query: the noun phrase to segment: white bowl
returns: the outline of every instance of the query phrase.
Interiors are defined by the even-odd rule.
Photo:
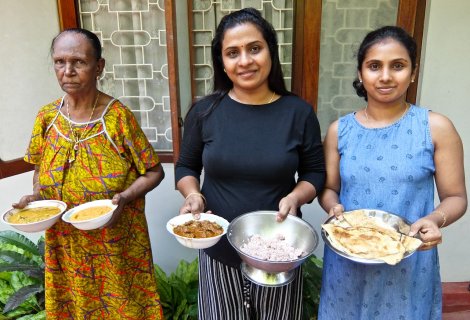
[[[34,208],[39,207],[54,206],[59,208],[60,212],[53,216],[41,221],[29,223],[21,224],[8,222],[7,220],[10,215],[20,210],[18,209],[12,208],[3,213],[1,219],[4,223],[13,227],[18,230],[25,232],[39,232],[44,231],[49,228],[55,223],[57,222],[60,217],[67,207],[66,203],[56,200],[40,200],[38,201],[31,202],[24,208]]]
[[[220,225],[223,229],[223,233],[217,236],[206,238],[189,238],[177,235],[173,232],[173,228],[194,219],[193,214],[185,214],[176,216],[169,220],[166,225],[168,232],[175,236],[176,240],[186,247],[194,249],[203,249],[208,248],[214,245],[219,241],[222,236],[226,234],[229,223],[227,220],[219,216],[213,214],[201,213],[200,216],[200,220],[206,220],[214,222]]]
[[[117,205],[112,204],[112,200],[106,200],[97,200],[85,203],[69,210],[61,217],[63,221],[71,224],[78,229],[83,230],[91,230],[99,228],[105,225],[111,218]],[[98,206],[107,206],[113,208],[110,211],[100,216],[91,219],[78,221],[73,221],[69,218],[74,214],[84,209]]]

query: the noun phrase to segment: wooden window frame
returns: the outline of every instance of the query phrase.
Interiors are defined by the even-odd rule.
[[[316,108],[318,96],[320,42],[322,0],[295,0],[295,17],[293,61],[292,91],[304,99]],[[175,7],[175,0],[165,0],[165,14],[167,38],[167,50],[169,78],[172,134],[173,144],[173,152],[164,152],[158,154],[163,163],[172,163],[178,158],[180,150],[181,131],[178,71]],[[419,66],[423,35],[426,4],[426,0],[400,0],[397,15],[397,24],[414,36],[418,44],[417,61]],[[76,0],[57,0],[60,29],[77,27],[79,23],[77,12],[78,5]],[[8,161],[0,161],[0,179],[26,172],[34,169],[34,166],[25,162],[20,158]],[[416,103],[418,80],[410,85],[407,95],[408,102]],[[194,88],[192,83],[190,96],[194,96]],[[415,79],[419,80],[419,69]],[[192,52],[189,59],[193,61]]]

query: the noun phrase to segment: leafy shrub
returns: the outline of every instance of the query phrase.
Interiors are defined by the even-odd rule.
[[[158,265],[155,265],[155,271],[160,299],[163,309],[165,319],[172,320],[197,320],[197,304],[198,282],[198,260],[197,258],[189,264],[186,260],[181,260],[175,271],[168,276],[166,274]]]
[[[304,285],[303,292],[303,309],[302,320],[312,320],[317,319],[318,309],[320,297],[320,292],[322,277],[323,261],[312,254],[303,264],[302,267]]]
[[[0,231],[0,305],[2,312],[0,319],[37,320],[41,320],[46,319],[45,314],[44,267],[44,241],[42,237],[36,245],[25,236],[13,231]]]

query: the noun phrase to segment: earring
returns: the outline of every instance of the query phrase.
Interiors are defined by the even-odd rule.
[[[411,81],[413,84],[415,80],[413,79]]]
[[[226,73],[226,69],[224,67],[223,71]]]
[[[96,80],[99,80],[100,79],[100,75],[97,75],[96,78]]]
[[[363,82],[362,79],[359,79],[359,82],[362,83]]]

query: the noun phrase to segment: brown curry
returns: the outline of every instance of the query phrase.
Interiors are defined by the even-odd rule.
[[[183,224],[176,226],[173,230],[175,234],[185,237],[190,238],[207,238],[217,236],[223,234],[223,228],[218,224],[214,222],[205,220],[199,221],[201,220],[191,220]]]

